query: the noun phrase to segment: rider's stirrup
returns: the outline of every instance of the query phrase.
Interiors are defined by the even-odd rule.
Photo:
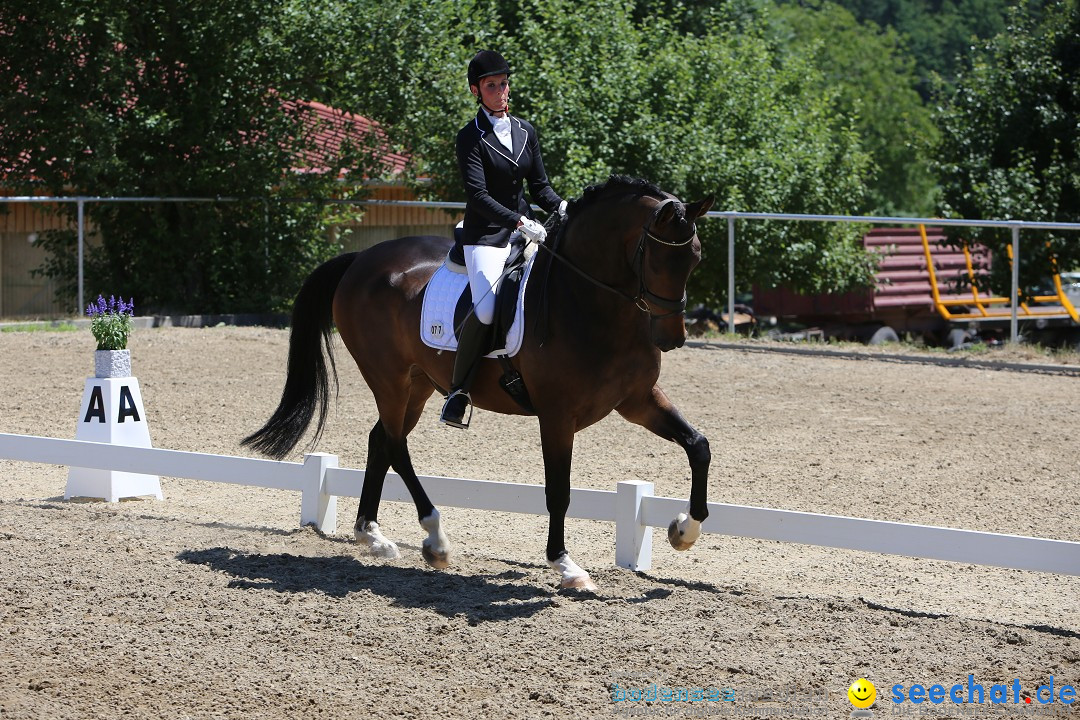
[[[440,417],[440,422],[452,427],[462,429],[469,429],[473,408],[470,395],[461,389],[451,393],[444,404]],[[464,416],[468,409],[468,418]]]

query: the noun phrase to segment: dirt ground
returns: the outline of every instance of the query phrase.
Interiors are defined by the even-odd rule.
[[[688,553],[675,553],[656,530],[653,571],[636,574],[614,567],[614,525],[572,519],[567,526],[571,553],[600,586],[596,593],[561,591],[542,557],[547,518],[444,508],[455,557],[449,571],[429,570],[419,555],[421,533],[411,504],[387,503],[379,518],[404,555],[394,562],[368,558],[350,539],[356,500],[339,500],[339,534],[330,538],[299,526],[299,494],[163,477],[164,501],[64,502],[66,467],[0,461],[0,718],[595,718],[611,716],[849,717],[847,687],[862,676],[877,685],[876,716],[918,711],[928,716],[1080,716],[1077,705],[1026,703],[1042,684],[1080,685],[1080,578],[707,535]],[[1079,541],[1080,377],[1072,375],[790,354],[704,345],[667,353],[660,384],[713,446],[709,500]],[[246,456],[238,440],[266,420],[278,400],[285,369],[287,333],[279,329],[136,329],[130,344],[155,447]],[[93,337],[84,332],[0,333],[0,432],[73,438],[85,378],[93,372]],[[479,412],[469,433],[440,427],[434,400],[409,442],[418,473],[530,483],[543,481],[536,420]],[[577,436],[573,486],[612,489],[619,479],[651,479],[658,495],[685,497],[690,476],[683,451],[614,416]],[[366,434],[376,418],[370,395],[348,358],[340,356],[342,388],[319,450],[337,454],[343,467],[363,467]],[[893,704],[892,686],[968,684],[969,675],[990,694],[993,684],[1020,683],[1020,705]],[[624,701],[619,692],[721,688],[720,700]]]

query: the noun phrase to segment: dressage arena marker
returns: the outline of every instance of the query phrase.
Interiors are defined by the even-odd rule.
[[[138,380],[134,377],[92,377],[86,379],[76,435],[77,440],[142,447],[152,447]],[[151,495],[163,500],[159,477],[155,475],[139,474],[106,469],[72,466],[69,470],[64,498],[79,497],[91,497],[116,502],[125,497]]]
[[[702,526],[702,532],[974,564],[1080,576],[1080,542],[1065,541],[709,502],[709,516]],[[338,456],[312,452],[300,463],[11,434],[0,434],[0,459],[93,468],[253,486],[302,492],[300,525],[314,524],[319,531],[330,535],[336,533],[336,497],[358,497],[365,471],[338,467]],[[621,481],[615,491],[572,489],[568,517],[613,522],[616,527],[616,564],[638,572],[651,569],[651,527],[666,528],[673,518],[687,508],[686,500],[652,496],[653,484],[645,481]],[[546,515],[544,486],[440,477],[419,476],[435,505],[496,511]],[[404,485],[396,474],[388,473],[382,499],[412,502]]]

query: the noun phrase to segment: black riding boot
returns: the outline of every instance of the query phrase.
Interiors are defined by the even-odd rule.
[[[465,319],[458,341],[450,391],[441,413],[440,422],[456,428],[467,429],[471,418],[471,399],[469,392],[475,373],[490,337],[491,325],[482,324],[473,312]],[[465,413],[469,409],[469,418],[465,419]]]

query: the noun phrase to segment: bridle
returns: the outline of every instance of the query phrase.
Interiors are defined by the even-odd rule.
[[[645,280],[644,263],[648,239],[669,247],[682,247],[691,243],[696,235],[696,229],[685,239],[677,242],[670,242],[658,236],[652,229],[653,224],[667,206],[677,202],[674,198],[666,198],[659,202],[642,228],[631,265],[638,282],[638,290],[636,295],[632,296],[593,277],[573,264],[559,253],[544,244],[540,246],[577,273],[597,286],[620,296],[635,304],[642,311],[648,313],[651,319],[655,320],[686,312],[687,296],[685,290],[681,299],[677,300],[666,298],[653,293],[648,287]],[[659,314],[652,311],[654,306],[666,311]]]
[[[666,206],[676,202],[673,198],[667,198],[660,202],[654,210],[648,222],[643,226],[632,265],[639,282],[639,290],[634,302],[644,312],[648,312],[651,319],[660,319],[684,312],[687,304],[687,295],[685,289],[681,300],[668,299],[658,295],[649,290],[645,282],[644,263],[647,238],[670,247],[681,247],[691,243],[696,234],[696,229],[684,240],[677,242],[669,242],[652,232],[652,225]],[[657,314],[652,311],[652,305],[669,312]]]

